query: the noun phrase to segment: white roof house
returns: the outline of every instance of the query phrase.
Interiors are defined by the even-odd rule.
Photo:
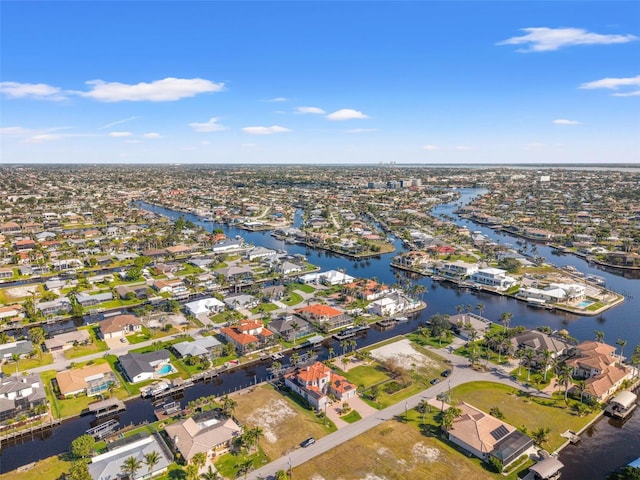
[[[192,315],[197,316],[200,314],[208,314],[214,312],[219,312],[225,309],[225,304],[216,298],[211,297],[187,303],[185,306],[189,311]]]

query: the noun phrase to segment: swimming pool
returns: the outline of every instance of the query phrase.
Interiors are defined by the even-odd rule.
[[[163,366],[157,371],[158,375],[166,375],[172,372],[172,366],[168,364]]]
[[[588,300],[583,300],[577,304],[577,307],[584,308],[585,308],[593,304],[595,302]]]

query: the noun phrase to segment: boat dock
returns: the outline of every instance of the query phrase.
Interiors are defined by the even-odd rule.
[[[385,329],[392,328],[395,324],[396,320],[389,318],[391,319],[386,319],[377,321],[374,325],[384,330]]]
[[[339,332],[332,335],[333,338],[340,341],[356,336],[357,334],[365,331],[369,329],[369,325],[363,325],[357,327],[353,326],[345,328]]]
[[[175,414],[181,411],[182,407],[179,401],[172,401],[162,405],[161,407],[154,410],[154,413],[158,421],[159,420],[163,420],[171,417]]]
[[[87,430],[86,433],[92,436],[97,440],[101,440],[109,435],[119,426],[119,422],[114,419],[110,420]]]
[[[117,398],[110,398],[108,399],[92,403],[88,405],[88,409],[89,413],[95,414],[96,419],[111,415],[117,413],[126,409],[124,402]]]
[[[613,398],[609,402],[604,411],[605,414],[620,420],[624,420],[636,409],[637,405],[638,396],[630,391],[626,390],[619,393]]]

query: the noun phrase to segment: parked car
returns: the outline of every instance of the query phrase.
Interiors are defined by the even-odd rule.
[[[301,447],[305,448],[315,443],[315,439],[312,437],[310,437],[301,442]]]
[[[128,342],[127,338],[123,337],[121,339],[120,337],[120,342],[123,343],[128,343]]]
[[[441,373],[442,378],[443,377],[447,377],[451,374],[451,370],[449,369],[445,370]]]
[[[434,385],[438,383],[439,381],[439,379],[437,378],[435,378],[431,380],[430,383],[432,385]]]

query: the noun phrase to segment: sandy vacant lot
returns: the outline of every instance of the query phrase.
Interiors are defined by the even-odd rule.
[[[8,288],[4,290],[5,294],[8,299],[17,299],[29,297],[31,295],[38,292],[38,285],[26,285],[28,286],[23,286]]]
[[[403,339],[391,344],[385,345],[371,351],[372,357],[379,361],[390,359],[394,359],[400,366],[406,370],[410,370],[422,367],[429,367],[436,368],[438,364],[426,356],[415,350],[408,339]]]

